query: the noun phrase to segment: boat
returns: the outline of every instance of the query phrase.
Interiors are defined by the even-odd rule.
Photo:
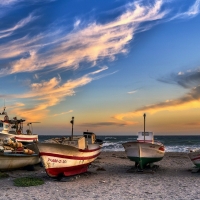
[[[89,166],[100,154],[102,145],[99,139],[96,143],[96,135],[91,132],[85,132],[80,136],[73,136],[73,129],[74,117],[71,122],[72,124],[72,135],[69,137],[53,138],[42,143],[37,141],[35,144],[37,146],[42,163],[46,171],[47,175],[53,178],[57,178],[59,180],[64,176],[70,176],[79,174],[87,172]]]
[[[5,110],[6,107],[4,107],[4,109],[2,113],[0,113],[0,115],[5,115],[4,118],[4,120],[0,120],[2,128],[2,129],[0,132],[0,139],[9,138],[7,137],[12,138],[14,137],[17,142],[29,143],[33,142],[38,141],[38,136],[37,134],[33,134],[31,130],[32,123],[39,123],[37,122],[32,122],[28,123],[29,129],[26,130],[26,133],[23,133],[23,122],[25,122],[25,120],[23,119],[17,119],[17,117],[15,117],[11,120],[10,120],[6,111]]]
[[[145,129],[145,120],[146,114],[144,114],[144,131],[142,132],[138,132],[138,137],[136,141],[127,142],[122,144],[124,148],[127,155],[127,156],[130,160],[135,162],[135,168],[136,166],[139,170],[143,170],[148,164],[150,167],[154,165],[152,164],[155,162],[161,161],[164,156],[165,152],[165,148],[163,144],[157,141],[154,141],[154,136],[153,132],[146,132]]]
[[[188,155],[193,164],[198,168],[200,168],[200,149],[198,148],[199,149],[190,150],[190,153],[189,151]]]
[[[4,138],[4,139],[0,141],[0,170],[9,170],[26,167],[27,166],[31,166],[39,163],[40,161],[38,154],[31,149],[31,145],[29,149],[20,142],[18,142],[13,138]]]

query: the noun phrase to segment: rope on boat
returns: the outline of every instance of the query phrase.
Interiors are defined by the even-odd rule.
[[[14,138],[6,138],[3,140],[3,144],[0,147],[0,152],[5,152],[5,150],[10,150],[12,154],[13,153],[17,153],[15,152],[21,153],[28,154],[30,155],[36,153],[32,150],[25,147],[27,146],[25,146],[20,142],[16,142]]]

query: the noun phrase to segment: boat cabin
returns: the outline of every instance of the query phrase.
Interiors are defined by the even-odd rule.
[[[140,142],[149,142],[153,143],[154,141],[154,137],[153,132],[138,132],[138,136],[137,141]]]
[[[88,144],[94,144],[96,140],[96,135],[92,132],[83,132],[83,136],[84,136]]]
[[[64,141],[63,139],[62,144],[67,145],[78,147],[80,149],[84,149],[86,148],[86,144],[85,137],[81,136],[74,136],[72,140],[71,139],[70,137],[66,138],[64,138]]]
[[[66,137],[58,138],[52,138],[44,141],[47,143],[56,143],[66,145],[72,146],[76,147],[80,149],[84,149],[88,148],[88,145],[96,143],[96,139],[96,135],[92,132],[83,132],[83,135],[81,136]],[[99,140],[97,143],[100,144],[104,143],[101,141],[103,140]]]

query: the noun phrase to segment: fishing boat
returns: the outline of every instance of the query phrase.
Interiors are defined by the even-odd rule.
[[[17,117],[14,117],[11,121],[9,118],[6,111],[5,110],[6,107],[4,107],[4,109],[2,113],[0,113],[0,115],[5,115],[4,118],[4,120],[0,120],[2,128],[2,129],[0,132],[0,139],[9,138],[7,137],[12,138],[14,137],[17,142],[29,143],[33,142],[38,141],[38,136],[37,134],[33,134],[31,130],[32,124],[37,122],[31,122],[27,124],[29,127],[26,131],[26,133],[23,133],[23,122],[25,122],[25,120],[21,119],[17,119]]]
[[[89,165],[100,155],[101,147],[100,141],[96,142],[96,135],[91,132],[84,132],[82,136],[73,136],[73,130],[74,118],[72,118],[72,134],[70,137],[56,138],[46,141],[42,143],[39,142],[34,144],[38,147],[40,157],[47,174],[51,177],[55,178],[60,179],[64,176],[70,176],[79,174],[87,172]]]
[[[20,142],[15,142],[17,141],[13,138],[4,138],[4,140],[1,140],[0,143],[0,170],[8,170],[20,168],[37,164],[41,161],[40,160],[38,154],[33,151],[30,145],[30,149],[25,146]]]
[[[163,144],[157,141],[154,141],[154,136],[153,132],[146,132],[145,129],[145,120],[146,114],[144,114],[144,131],[142,132],[138,132],[138,137],[136,141],[128,142],[122,144],[124,148],[127,155],[127,156],[130,160],[135,162],[135,166],[139,169],[142,170],[148,165],[152,166],[154,162],[161,161],[164,156],[165,152],[165,148]]]
[[[190,150],[190,152],[188,154],[189,157],[193,163],[197,168],[200,168],[200,149],[193,149],[195,150]]]

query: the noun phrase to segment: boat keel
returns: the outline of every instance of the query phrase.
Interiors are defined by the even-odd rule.
[[[47,172],[48,176],[55,178],[60,179],[64,176],[71,176],[87,172],[88,168],[88,164],[86,165],[82,165],[70,167],[62,168],[50,168],[46,169],[46,174]]]

